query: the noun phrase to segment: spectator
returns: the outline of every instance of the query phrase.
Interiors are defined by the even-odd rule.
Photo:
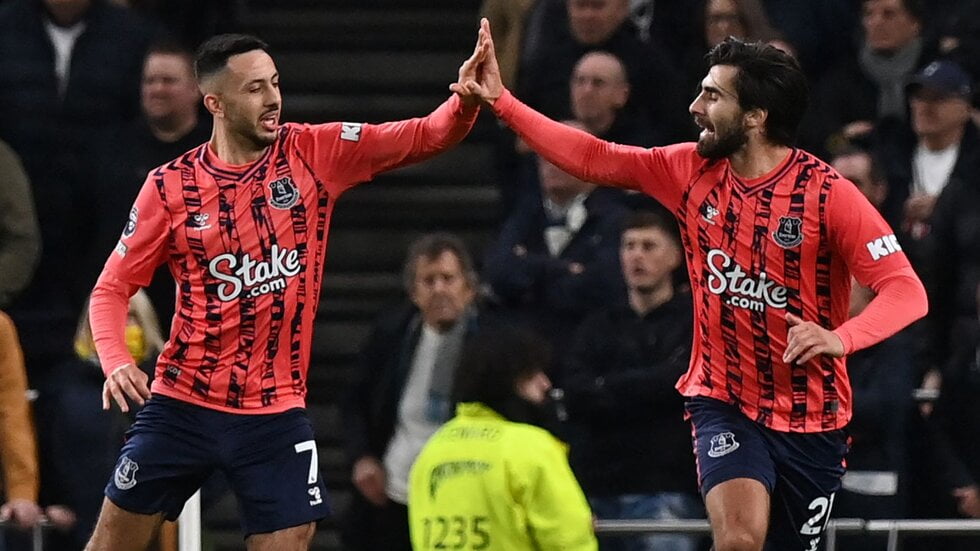
[[[940,477],[945,491],[954,499],[959,514],[967,518],[980,518],[980,449],[976,445],[975,439],[980,430],[980,401],[976,400],[980,392],[980,300],[980,285],[976,290],[977,318],[960,328],[952,341],[953,349],[943,374],[943,385],[934,416],[930,418],[934,431],[933,451],[935,455],[931,471]],[[977,549],[979,538],[971,537],[972,545],[962,549]]]
[[[4,502],[0,509],[0,520],[11,521],[18,529],[28,529],[36,525],[42,517],[42,511],[38,504],[39,480],[38,460],[34,430],[27,394],[27,380],[22,353],[14,324],[6,314],[0,312],[0,465],[3,475]]]
[[[630,116],[623,111],[629,100],[631,89],[625,66],[615,55],[604,52],[591,52],[584,55],[575,65],[570,80],[571,108],[575,120],[582,124],[585,130],[594,135],[614,142],[633,145],[652,146],[654,137],[652,132],[642,119]]]
[[[153,28],[127,11],[102,0],[9,0],[0,7],[0,139],[6,140],[20,156],[33,188],[43,247],[36,275],[30,285],[8,311],[20,330],[27,365],[34,385],[40,385],[52,367],[69,359],[75,322],[98,274],[92,262],[97,194],[92,166],[94,136],[99,129],[136,118],[138,112],[140,67],[148,44],[152,39]]]
[[[18,157],[5,142],[0,141],[0,308],[6,308],[17,294],[28,285],[34,272],[41,247],[40,238],[29,181]]]
[[[881,119],[892,118],[905,121],[907,109],[904,87],[909,77],[933,55],[922,37],[924,9],[920,0],[862,0],[862,13],[863,40],[858,57],[845,57],[825,75],[812,94],[813,103],[801,126],[801,143],[820,157],[835,148],[836,142],[869,132]]]
[[[447,547],[447,533],[438,528],[453,526],[451,544],[454,548],[481,549],[505,549],[509,551],[593,551],[597,548],[588,505],[568,465],[563,445],[540,425],[545,413],[550,382],[545,374],[548,365],[547,350],[533,335],[510,329],[480,335],[467,345],[456,378],[454,397],[460,402],[455,417],[439,429],[422,451],[411,471],[410,518],[413,547],[419,550]]]
[[[906,502],[909,469],[908,460],[909,449],[907,437],[910,417],[913,411],[912,392],[916,385],[916,371],[908,333],[899,333],[869,348],[856,352],[848,358],[847,369],[853,393],[854,412],[849,426],[850,448],[847,458],[848,469],[842,479],[842,488],[836,497],[834,506],[837,516],[844,518],[885,519],[904,518],[908,516]],[[851,318],[861,313],[875,295],[872,290],[854,281],[852,285],[850,312]],[[883,548],[885,537],[861,536],[843,539],[839,549],[854,551]]]
[[[666,2],[654,0],[630,0],[630,20],[637,31],[637,35],[643,43],[649,43],[666,54],[672,66],[679,67],[686,51],[692,41],[692,37],[697,31],[696,2]]]
[[[546,161],[538,159],[538,172],[541,188],[541,198],[529,198],[513,212],[505,222],[496,242],[488,249],[484,264],[485,281],[493,297],[516,318],[520,319],[546,336],[555,350],[566,350],[576,326],[586,314],[614,299],[621,290],[620,270],[617,257],[620,222],[625,211],[619,204],[617,195],[570,176]],[[557,382],[561,382],[561,373],[554,373]]]
[[[100,152],[98,185],[99,203],[95,222],[100,226],[96,248],[97,254],[92,255],[92,262],[102,263],[116,245],[121,229],[140,188],[151,170],[178,157],[208,140],[211,132],[210,117],[201,117],[201,96],[194,73],[192,52],[173,42],[159,42],[151,46],[143,65],[140,99],[142,116],[136,120],[111,129]],[[175,284],[166,267],[161,267],[146,291],[167,331],[174,312]]]
[[[684,399],[674,387],[690,362],[693,320],[690,294],[673,283],[683,263],[683,252],[675,223],[660,215],[640,211],[627,218],[621,238],[620,257],[627,289],[626,296],[588,316],[578,329],[567,362],[564,390],[573,435],[571,464],[599,518],[660,520],[704,517],[691,455],[691,430],[684,418]],[[681,535],[650,535],[631,539],[609,538],[603,541],[603,550],[644,551],[692,551],[697,548],[697,538]]]
[[[347,452],[353,464],[352,479],[357,490],[345,531],[348,545],[355,549],[410,550],[407,512],[409,469],[425,442],[452,415],[451,393],[454,371],[464,342],[473,336],[480,317],[475,306],[476,277],[470,257],[461,241],[448,234],[432,234],[418,240],[409,248],[404,271],[404,280],[411,303],[382,317],[362,349],[358,377],[344,404]]]
[[[823,0],[816,2],[809,0],[762,0],[768,19],[779,32],[787,37],[791,37],[794,49],[803,68],[812,81],[817,81],[827,69],[838,63],[842,57],[855,55],[854,37],[858,35],[860,4],[852,0]]]
[[[629,0],[567,0],[566,7],[544,21],[553,29],[540,32],[537,40],[526,44],[517,87],[532,106],[555,118],[569,118],[571,112],[567,87],[576,62],[586,53],[599,50],[615,54],[625,65],[633,93],[627,109],[631,116],[644,118],[655,132],[656,144],[668,143],[687,122],[687,118],[678,115],[685,100],[675,86],[671,67],[663,53],[639,40],[629,20]]]
[[[836,153],[832,160],[831,164],[838,172],[842,176],[852,182],[856,186],[875,208],[881,210],[888,195],[888,181],[880,165],[869,150],[851,146]]]
[[[980,168],[980,141],[975,123],[967,122],[956,163],[949,180],[936,202],[935,209],[930,220],[932,244],[931,256],[927,260],[929,266],[928,270],[934,278],[931,300],[934,323],[933,347],[938,365],[944,365],[946,356],[944,352],[952,349],[954,342],[950,337],[960,325],[969,324],[973,317],[971,297],[975,288],[980,282],[980,188],[977,184],[977,175]]]
[[[970,98],[973,90],[968,76],[958,65],[949,61],[938,61],[930,64],[914,77],[908,88],[911,108],[911,125],[903,131],[883,129],[880,145],[890,183],[889,195],[883,211],[904,234],[902,245],[930,291],[933,305],[930,318],[933,328],[932,361],[937,367],[945,363],[948,347],[947,337],[954,319],[959,316],[971,317],[971,299],[980,270],[971,251],[979,240],[968,224],[963,225],[980,206],[974,189],[980,164],[980,134],[970,117]],[[945,203],[942,214],[934,213],[938,200]],[[944,199],[947,193],[952,193],[951,201]]]
[[[955,62],[934,61],[913,77],[908,87],[911,121],[906,132],[883,132],[882,146],[890,183],[889,198],[885,207],[886,216],[915,239],[921,239],[930,233],[930,220],[937,199],[951,180],[961,178],[972,178],[980,152],[980,136],[972,123],[970,101],[973,91],[970,78]]]
[[[101,507],[104,483],[110,476],[126,430],[131,420],[117,412],[105,411],[94,406],[101,400],[103,377],[93,340],[86,307],[78,322],[74,343],[75,357],[59,367],[59,379],[48,394],[41,396],[51,414],[37,420],[43,457],[44,493],[48,500],[63,504],[76,514],[77,521],[64,540],[57,540],[57,548],[65,550],[81,550],[92,533]],[[164,341],[157,316],[147,294],[141,290],[130,299],[129,314],[125,331],[127,347],[135,363],[151,376],[158,354],[162,350]]]
[[[515,85],[523,43],[526,19],[537,0],[484,0],[480,9],[481,16],[488,19],[498,38],[497,56],[504,82],[511,86]]]

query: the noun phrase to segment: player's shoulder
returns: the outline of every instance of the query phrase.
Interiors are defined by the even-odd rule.
[[[721,166],[720,163],[704,157],[697,152],[697,142],[681,142],[679,143],[652,148],[651,152],[662,157],[672,166],[688,170],[701,171],[708,170],[714,165]]]

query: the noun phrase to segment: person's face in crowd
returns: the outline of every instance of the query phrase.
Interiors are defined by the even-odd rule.
[[[516,390],[517,394],[525,400],[533,404],[539,405],[544,403],[548,397],[548,393],[552,387],[551,381],[543,371],[536,371],[535,373],[518,381]]]
[[[654,227],[631,228],[622,233],[620,255],[624,278],[628,289],[642,293],[650,293],[669,282],[673,271],[679,267],[681,262],[681,250],[672,238],[660,228]]]
[[[141,103],[146,118],[151,121],[183,120],[196,114],[200,97],[190,60],[183,56],[175,54],[151,54],[145,61],[141,89]]]
[[[705,6],[705,39],[709,49],[722,42],[729,36],[740,38],[745,38],[746,30],[739,13],[738,6],[735,0],[709,0]]]
[[[748,131],[745,121],[745,113],[738,103],[734,84],[738,69],[732,66],[716,65],[711,67],[707,76],[702,80],[701,91],[689,107],[690,113],[694,116],[695,122],[702,129],[697,144],[697,151],[703,157],[711,159],[725,158],[741,149],[748,142]]]
[[[594,187],[593,185],[578,179],[560,169],[539,156],[538,161],[538,174],[543,196],[560,205],[565,205],[579,194],[591,191]]]
[[[475,292],[463,269],[458,257],[450,251],[444,251],[433,261],[423,255],[416,259],[413,289],[410,297],[412,301],[420,310],[424,322],[432,328],[442,331],[448,330],[457,322],[474,299]]]
[[[868,199],[871,204],[878,209],[883,203],[887,194],[887,183],[874,178],[872,170],[872,159],[868,153],[861,152],[838,156],[834,158],[831,164],[843,177],[851,181]]]
[[[623,64],[615,57],[609,54],[594,53],[583,56],[573,71],[570,87],[573,113],[576,119],[587,122],[592,121],[613,120],[617,112],[625,106],[629,96],[629,89]]]
[[[261,49],[232,56],[228,61],[225,70],[210,78],[214,79],[213,87],[205,96],[205,104],[216,117],[223,119],[228,128],[250,142],[259,150],[273,143],[278,130],[281,105],[281,94],[279,88],[279,74],[271,57]]]
[[[865,0],[863,4],[862,24],[864,29],[866,43],[873,51],[884,52],[896,51],[906,46],[919,36],[921,29],[921,23],[906,9],[902,0]]]
[[[946,94],[925,87],[921,87],[912,93],[909,99],[911,111],[912,127],[917,136],[942,136],[961,131],[970,120],[971,116],[971,107],[969,102],[961,96]]]
[[[629,0],[567,0],[567,8],[570,30],[574,38],[580,43],[586,45],[595,45],[603,43],[613,35],[629,15]]]

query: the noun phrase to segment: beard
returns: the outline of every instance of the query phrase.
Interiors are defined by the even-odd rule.
[[[713,137],[705,138],[699,138],[697,145],[697,151],[699,155],[707,159],[716,160],[728,157],[736,152],[744,146],[748,140],[744,121],[739,121],[725,128],[716,125],[714,128]]]

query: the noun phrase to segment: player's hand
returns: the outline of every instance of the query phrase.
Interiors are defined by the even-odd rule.
[[[958,503],[958,508],[960,512],[966,516],[973,518],[980,518],[980,488],[976,485],[973,485],[954,489],[952,493]]]
[[[38,524],[43,516],[42,509],[33,501],[26,499],[13,499],[0,506],[0,520],[5,521],[12,521],[17,528],[24,530],[32,528]]]
[[[369,502],[379,507],[384,505],[388,499],[385,491],[386,481],[386,474],[383,466],[378,459],[372,456],[364,456],[356,461],[353,468],[352,481],[356,487]]]
[[[457,88],[464,88],[468,93],[476,95],[489,104],[493,104],[502,93],[504,88],[500,74],[500,70],[497,62],[489,22],[486,18],[482,18],[478,42],[485,44],[486,49],[485,58],[478,68],[475,78],[451,85],[451,89],[458,93]]]
[[[478,38],[472,55],[460,66],[458,74],[458,81],[450,85],[450,90],[459,95],[464,105],[473,106],[477,105],[482,99],[478,94],[468,89],[465,85],[468,82],[478,80],[480,71],[488,53],[489,49],[485,36],[485,31],[481,28],[478,34]]]
[[[116,369],[108,376],[103,386],[102,399],[103,410],[110,409],[112,401],[115,401],[123,412],[129,412],[127,397],[142,407],[151,396],[148,384],[148,376],[134,364],[127,364]]]
[[[844,356],[844,345],[837,335],[813,322],[806,322],[792,314],[786,314],[785,318],[790,327],[787,340],[787,347],[782,358],[784,362],[791,363],[804,364],[820,354],[828,355],[836,358]]]

